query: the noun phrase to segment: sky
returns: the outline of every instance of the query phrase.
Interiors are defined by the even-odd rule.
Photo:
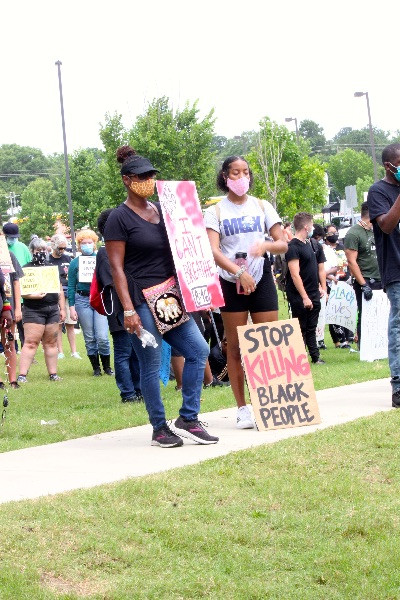
[[[0,100],[0,145],[13,143],[41,148],[45,154],[63,151],[57,60],[62,62],[61,68],[68,152],[87,147],[102,147],[98,125],[104,122],[106,113],[122,113],[124,125],[129,128],[155,97],[168,96],[174,109],[198,100],[200,117],[215,109],[215,134],[231,137],[256,128],[261,118],[268,116],[282,125],[287,117],[316,120],[329,140],[343,127],[362,128],[368,124],[366,98],[354,98],[354,91],[368,91],[373,126],[393,132],[400,128],[397,112],[399,84],[396,73],[397,61],[394,49],[396,30],[391,24],[388,11],[372,0],[302,0],[248,0],[244,1],[192,0],[113,1],[95,0],[21,0],[14,2],[8,1],[8,6],[2,5],[0,31],[0,74],[2,85]],[[294,130],[294,121],[286,125]]]

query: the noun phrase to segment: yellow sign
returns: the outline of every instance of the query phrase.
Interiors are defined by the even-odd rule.
[[[298,319],[287,320],[242,326],[238,327],[239,344],[251,400],[258,429],[265,430],[287,428],[317,424],[321,421],[310,368],[299,324]]]
[[[48,267],[23,267],[24,277],[20,279],[21,291],[21,295],[23,296],[31,294],[52,293],[60,293],[60,286],[59,271],[57,266],[52,266]]]

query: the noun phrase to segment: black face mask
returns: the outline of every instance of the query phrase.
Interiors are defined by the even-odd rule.
[[[35,265],[44,265],[46,261],[46,252],[44,251],[43,251],[33,254],[32,259],[32,263]]]
[[[339,237],[338,234],[334,234],[332,235],[326,236],[326,240],[331,243],[336,243]]]

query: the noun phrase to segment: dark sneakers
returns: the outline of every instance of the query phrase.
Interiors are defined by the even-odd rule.
[[[179,436],[193,440],[198,443],[205,445],[217,443],[220,439],[218,437],[212,436],[207,432],[202,423],[198,420],[189,421],[185,421],[182,417],[178,417],[174,424],[174,429]]]
[[[178,447],[183,445],[183,440],[171,430],[167,424],[166,424],[157,430],[154,430],[152,438],[151,445],[166,448]]]
[[[396,408],[400,408],[400,390],[399,390],[392,394],[392,407]]]

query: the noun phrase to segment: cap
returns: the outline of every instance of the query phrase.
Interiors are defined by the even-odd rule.
[[[8,236],[13,237],[20,237],[18,225],[14,223],[8,222],[3,225],[3,233]]]
[[[139,175],[148,172],[159,172],[152,164],[149,159],[136,155],[128,157],[124,162],[121,168],[121,175]]]

